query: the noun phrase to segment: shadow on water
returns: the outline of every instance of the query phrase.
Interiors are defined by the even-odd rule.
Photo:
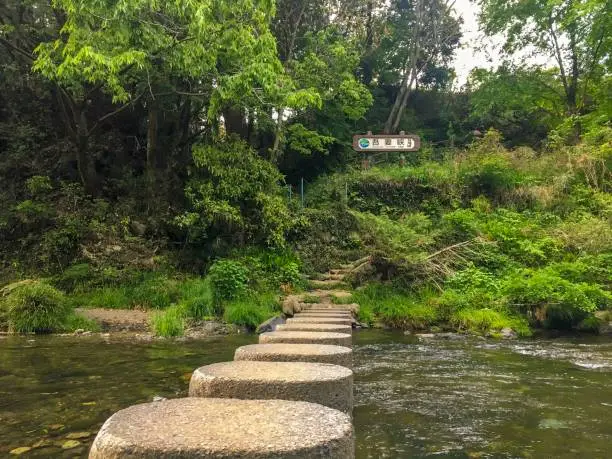
[[[507,342],[484,341],[475,339],[420,339],[383,331],[364,331],[355,334],[355,420],[358,458],[414,458],[432,457],[455,458],[605,458],[612,439],[612,340],[580,338]],[[186,395],[191,372],[200,365],[232,359],[235,347],[256,342],[256,336],[237,335],[200,341],[170,341],[136,342],[115,337],[66,337],[0,338],[0,457],[6,457],[13,448],[38,446],[21,457],[86,457],[89,446],[101,424],[115,411],[135,403],[151,401],[154,396],[173,397]]]

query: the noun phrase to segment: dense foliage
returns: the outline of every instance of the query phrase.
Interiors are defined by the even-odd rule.
[[[84,2],[79,0],[7,0],[0,10],[0,284],[28,278],[44,278],[25,300],[13,295],[0,314],[0,326],[18,331],[57,330],[89,325],[69,312],[74,306],[155,309],[154,328],[162,335],[179,335],[193,322],[216,316],[251,328],[276,310],[279,294],[301,286],[300,269],[312,274],[368,254],[373,261],[353,276],[355,285],[383,282],[360,289],[364,319],[380,317],[397,326],[448,326],[473,330],[508,328],[526,331],[526,320],[533,326],[593,328],[595,312],[609,307],[610,211],[611,18],[609,0],[479,1],[481,30],[488,36],[503,36],[502,63],[495,69],[475,68],[464,87],[458,87],[451,61],[462,43],[461,15],[449,0],[241,0]],[[379,132],[409,131],[422,135],[424,147],[401,162],[395,154],[371,158],[386,165],[358,171],[362,158],[351,149],[352,134],[369,130]],[[18,303],[48,310],[35,296],[44,291],[68,310],[44,322],[19,325],[7,315]],[[532,66],[526,52],[552,64]],[[305,209],[297,188],[306,183]]]

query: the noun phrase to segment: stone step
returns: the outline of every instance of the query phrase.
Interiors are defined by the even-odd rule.
[[[346,333],[348,334],[352,333],[352,326],[349,325],[335,324],[302,323],[302,324],[291,323],[293,324],[286,324],[277,326],[275,330],[278,331],[303,331],[326,332]]]
[[[294,317],[313,317],[334,318],[332,317],[341,318],[348,318],[352,317],[352,313],[341,311],[336,311],[330,310],[328,311],[308,311],[296,313]]]
[[[252,361],[280,361],[311,362],[333,364],[343,366],[348,368],[352,368],[352,350],[348,347],[332,345],[306,344],[254,344],[240,347],[235,351],[234,360],[239,361],[245,360]]]
[[[345,333],[319,332],[296,331],[276,331],[274,332],[264,333],[259,336],[259,344],[274,343],[299,344],[325,344],[343,346],[348,347],[352,347],[352,335]]]
[[[297,362],[236,361],[206,365],[195,370],[190,381],[189,396],[193,397],[253,399],[262,400],[274,399],[304,401],[320,404],[351,414],[353,402],[352,394],[353,374],[351,370],[343,366],[319,363]]]
[[[334,409],[310,403],[280,400],[246,400],[202,398],[183,398],[132,406],[116,413],[105,422],[95,439],[89,455],[89,459],[130,458],[159,458],[166,459],[182,457],[241,459],[249,458],[270,459],[326,458],[354,459],[354,435],[350,416]]]
[[[337,324],[352,325],[352,317],[346,317],[345,318],[339,317],[306,317],[301,316],[293,318],[287,319],[286,323],[322,323]]]

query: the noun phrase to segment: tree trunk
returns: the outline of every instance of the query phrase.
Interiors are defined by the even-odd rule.
[[[147,139],[146,162],[146,169],[147,181],[150,188],[153,184],[155,179],[155,173],[157,166],[158,131],[158,109],[156,104],[153,100],[149,102],[148,117]]]
[[[90,155],[89,148],[89,134],[85,108],[81,106],[75,116],[77,122],[76,133],[77,162],[80,178],[86,192],[95,197],[99,194],[97,173],[95,168],[95,164]]]

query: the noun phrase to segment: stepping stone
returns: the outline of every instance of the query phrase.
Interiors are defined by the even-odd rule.
[[[332,318],[352,318],[351,314],[346,313],[342,312],[300,312],[302,313],[295,314],[294,317],[311,317]]]
[[[116,413],[107,420],[97,435],[89,454],[89,459],[130,458],[171,458],[244,459],[249,458],[268,459],[329,458],[354,459],[354,435],[350,417],[342,412],[323,406],[310,403],[279,400],[253,400],[181,398],[132,406]]]
[[[330,345],[308,344],[284,344],[258,344],[242,346],[236,350],[234,357],[234,361],[241,361],[245,360],[254,361],[284,361],[325,363],[343,366],[348,368],[352,368],[352,351],[349,347]]]
[[[352,333],[352,327],[348,325],[307,323],[297,324],[294,323],[290,324],[286,324],[277,326],[275,330],[278,331],[303,331],[326,332],[346,333],[348,334]]]
[[[343,366],[320,363],[296,362],[239,361],[234,361],[206,365],[195,370],[190,381],[189,397],[254,399],[262,400],[275,399],[303,401],[316,403],[348,413],[352,413],[353,399],[352,395],[353,375],[351,370]]]
[[[339,317],[304,317],[301,316],[293,318],[287,319],[286,323],[326,323],[333,324],[352,325],[352,317],[346,317],[345,318]]]
[[[259,335],[259,344],[274,343],[299,344],[325,344],[352,347],[352,335],[344,333],[297,331],[276,331]]]

